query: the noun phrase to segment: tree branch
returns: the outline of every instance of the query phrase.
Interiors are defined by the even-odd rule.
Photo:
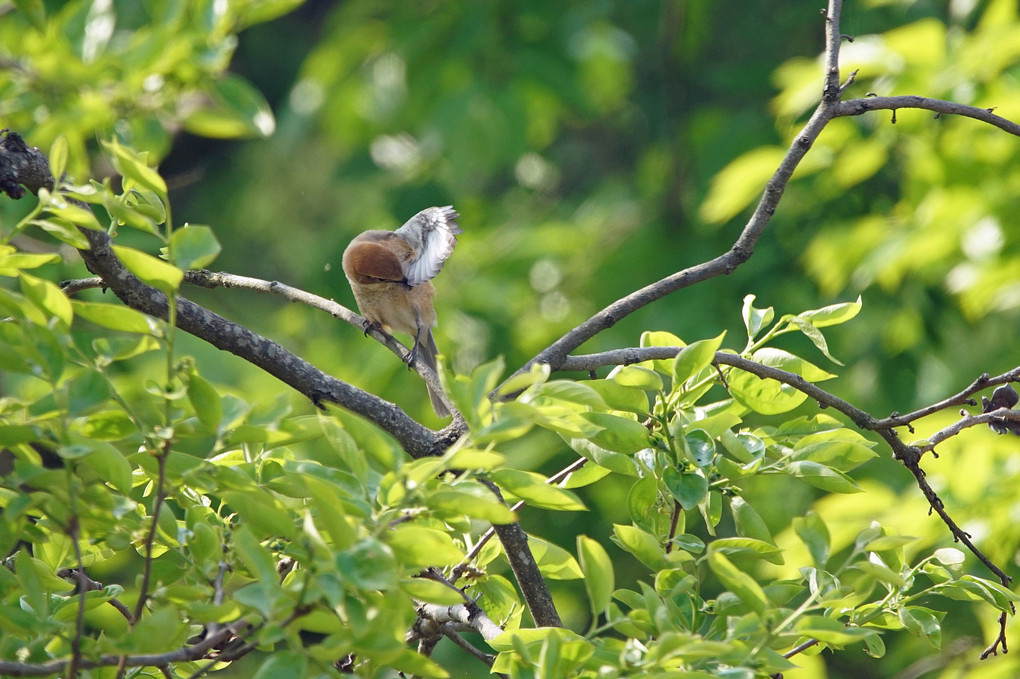
[[[839,102],[833,110],[833,117],[856,116],[878,110],[919,109],[931,111],[940,114],[950,114],[972,118],[989,124],[1015,136],[1020,136],[1020,125],[993,113],[991,109],[981,108],[948,101],[913,95],[870,97]]]
[[[339,303],[283,283],[223,272],[214,272],[204,269],[184,271],[184,281],[195,286],[210,289],[221,287],[231,289],[240,289],[276,295],[292,302],[304,304],[312,308],[329,314],[335,318],[342,320],[372,337],[401,359],[406,364],[410,359],[410,351],[398,340]],[[441,394],[445,404],[454,416],[453,424],[462,424],[463,418],[442,388],[438,375],[422,361],[411,366],[436,393]],[[106,287],[104,279],[98,276],[90,278],[62,281],[60,285],[65,294],[71,295],[89,289]]]
[[[320,405],[325,402],[335,403],[367,419],[392,435],[413,458],[439,454],[449,445],[448,438],[421,425],[395,405],[324,373],[278,344],[182,297],[177,297],[177,326],[216,347],[235,354],[271,374]],[[128,306],[166,321],[168,309],[165,293],[143,283],[126,268],[113,253],[111,237],[104,232],[83,228],[91,248],[80,252],[87,266],[102,279],[107,287]]]

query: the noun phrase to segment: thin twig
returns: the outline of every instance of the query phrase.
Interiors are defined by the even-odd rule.
[[[75,512],[70,518],[70,524],[67,531],[69,537],[74,547],[76,562],[76,571],[78,582],[78,605],[76,615],[75,633],[72,642],[71,662],[68,668],[68,679],[77,679],[81,657],[81,642],[84,631],[84,616],[86,604],[86,594],[88,590],[83,568],[83,558],[79,538],[79,518]],[[72,498],[75,496],[72,488]],[[71,503],[76,504],[75,499]]]
[[[1020,366],[992,378],[986,373],[975,379],[968,387],[956,394],[936,403],[906,414],[898,414],[877,421],[874,426],[881,427],[891,427],[902,426],[944,409],[964,405],[976,405],[973,395],[990,387],[1020,381]]]
[[[145,557],[142,578],[138,600],[133,615],[135,622],[140,621],[147,601],[151,576],[153,547],[158,529],[158,520],[163,504],[166,499],[166,463],[170,450],[171,442],[168,438],[163,444],[163,448],[157,455],[158,471],[156,493],[153,502],[153,508],[151,520],[151,525],[145,540]]]
[[[73,569],[62,569],[57,572],[58,577],[73,581],[80,586],[84,585],[86,591],[99,591],[104,589],[103,583],[96,581],[85,574],[83,570]],[[133,622],[133,617],[131,612],[125,604],[118,599],[114,597],[107,602],[118,611],[129,623]]]
[[[479,539],[457,567],[454,568],[454,582],[459,578],[459,574],[465,569],[468,564],[476,558],[481,551],[485,544],[495,536],[495,532],[493,528],[489,528]],[[566,478],[571,474],[581,469],[587,462],[587,458],[579,458],[566,467],[547,479],[544,483],[551,484],[558,483]],[[512,506],[510,510],[517,512],[527,504],[523,501],[519,501]]]
[[[931,111],[941,114],[951,114],[970,118],[989,124],[1015,136],[1020,136],[1020,124],[994,114],[991,110],[952,102],[915,95],[900,95],[898,96],[878,96],[847,100],[838,103],[832,112],[833,117],[856,116],[878,110],[918,109]]]

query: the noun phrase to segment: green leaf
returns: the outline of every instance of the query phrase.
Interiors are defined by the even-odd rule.
[[[585,487],[597,482],[611,473],[608,469],[596,464],[585,464],[581,469],[573,472],[560,482],[560,487],[569,489]],[[633,470],[633,463],[630,468]]]
[[[614,534],[613,541],[626,551],[630,553],[645,565],[655,572],[664,565],[665,557],[662,547],[657,539],[652,535],[637,527],[618,524],[614,524],[613,529]]]
[[[400,588],[414,598],[423,601],[436,604],[451,606],[464,603],[463,594],[458,590],[443,583],[422,578],[405,578],[398,583]]]
[[[357,587],[368,590],[387,590],[397,585],[397,562],[393,553],[389,546],[373,537],[365,537],[350,548],[337,554],[335,560],[338,571],[344,579]]]
[[[716,447],[714,439],[705,431],[701,429],[691,429],[684,434],[684,451],[687,458],[696,465],[703,468],[709,467],[715,458]]]
[[[223,415],[221,399],[219,394],[214,386],[195,372],[188,377],[187,394],[188,398],[192,405],[199,420],[207,430],[213,433],[217,432]]]
[[[210,227],[187,225],[174,231],[170,240],[170,252],[172,256],[172,261],[180,268],[186,270],[204,268],[214,260],[221,251],[221,247]]]
[[[937,649],[941,649],[941,631],[940,618],[934,613],[928,609],[916,606],[906,606],[897,611],[899,619],[906,629],[917,636],[925,639]]]
[[[65,325],[69,327],[73,319],[73,309],[69,299],[58,286],[47,280],[35,277],[25,273],[19,273],[20,287],[27,298],[33,302],[38,308],[51,317],[57,318]]]
[[[69,146],[66,135],[61,134],[56,137],[51,145],[49,155],[50,170],[54,178],[59,180],[63,175],[67,165]],[[16,3],[20,5],[25,3]]]
[[[49,264],[54,264],[60,261],[60,255],[47,255],[32,253],[15,252],[8,254],[0,255],[0,272],[6,276],[16,276],[21,269],[32,269]]]
[[[807,547],[815,566],[820,569],[825,568],[830,552],[830,537],[827,527],[819,514],[813,511],[809,511],[802,517],[795,517],[792,522],[793,529],[797,535]]]
[[[492,480],[521,499],[525,500],[530,506],[558,511],[582,511],[586,509],[584,505],[576,495],[569,491],[547,483],[546,477],[536,473],[504,468],[491,473]]]
[[[581,382],[566,380],[552,380],[537,387],[531,391],[536,397],[540,396],[605,411],[607,406],[601,396],[586,382]]]
[[[624,387],[629,387],[649,391],[661,391],[663,387],[662,377],[654,371],[638,365],[628,365],[626,366],[619,366],[610,373],[606,381],[610,381]]]
[[[724,587],[733,593],[746,605],[761,616],[769,606],[766,595],[759,584],[749,575],[741,571],[727,558],[722,554],[711,549],[707,555],[708,565]]]
[[[124,265],[142,281],[157,288],[167,294],[172,294],[177,291],[184,277],[184,272],[174,265],[133,248],[122,246],[113,246],[114,252]]]
[[[733,537],[729,538],[720,538],[711,542],[711,549],[731,557],[747,557],[764,560],[777,565],[781,565],[785,562],[782,551],[773,545],[758,539],[743,537]]]
[[[384,535],[386,541],[393,550],[400,563],[414,567],[443,566],[460,562],[464,556],[464,552],[454,544],[452,537],[444,531],[412,524],[402,524]]]
[[[934,557],[938,562],[942,564],[950,571],[957,574],[962,574],[966,555],[960,549],[951,548],[940,548],[934,552]]]
[[[66,220],[55,217],[51,219],[42,218],[29,220],[28,224],[40,228],[61,241],[68,244],[77,249],[87,249],[90,247],[88,239],[81,232],[76,226]]]
[[[551,370],[549,365],[545,363],[541,363],[532,365],[528,372],[513,376],[507,379],[498,389],[497,396],[505,396],[518,393],[532,386],[546,382],[551,374]]]
[[[270,492],[257,488],[249,488],[244,490],[228,490],[221,493],[222,497],[258,535],[264,536],[292,537],[298,532],[292,515]]]
[[[674,334],[663,331],[646,331],[641,334],[639,347],[660,347],[675,348],[678,350],[687,344]],[[670,375],[672,370],[672,366],[675,356],[671,357],[673,358],[653,360],[647,363],[658,373],[665,375]]]
[[[2,424],[0,427],[0,446],[10,446],[22,443],[39,440],[42,436],[41,431],[34,426],[9,424]]]
[[[304,485],[310,497],[311,503],[317,512],[316,523],[323,526],[331,539],[333,548],[342,550],[351,546],[357,538],[357,531],[346,518],[347,511],[342,501],[342,497],[336,486],[321,479],[308,475],[304,480]]]
[[[441,516],[451,518],[463,515],[497,524],[507,524],[516,521],[516,515],[505,505],[497,500],[488,490],[476,485],[459,484],[451,488],[431,493],[426,498],[426,504]]]
[[[108,380],[97,370],[84,370],[69,382],[68,395],[68,412],[73,416],[79,416],[98,405],[107,403],[110,397],[111,389]]]
[[[39,192],[40,204],[44,205],[48,212],[59,219],[65,220],[75,226],[96,230],[101,230],[101,226],[92,210],[74,203],[68,202],[67,197],[61,194],[53,194],[41,188]]]
[[[165,204],[167,197],[167,187],[162,177],[147,164],[148,152],[135,153],[130,149],[121,145],[115,138],[112,142],[102,142],[107,152],[111,153],[114,166],[117,171],[129,184],[133,183],[158,195]],[[125,186],[126,190],[131,187]]]
[[[233,138],[264,138],[271,135],[275,129],[275,121],[271,110],[263,95],[244,78],[227,73],[211,84],[205,92],[207,104],[191,112],[183,121],[183,126],[186,131],[199,136],[224,139]]]
[[[564,580],[580,579],[584,577],[580,567],[572,555],[563,548],[529,534],[528,539],[535,560],[544,576],[551,579]]]
[[[826,339],[819,329],[807,321],[796,316],[784,317],[789,325],[796,328],[812,341],[812,342],[823,354],[827,358],[841,367],[843,363],[834,357],[829,351]]]
[[[787,473],[801,479],[814,486],[830,492],[841,493],[852,493],[861,492],[860,488],[851,478],[836,470],[821,464],[809,461],[793,461],[786,466]]]
[[[629,491],[627,501],[631,519],[640,528],[651,533],[657,533],[659,512],[657,504],[658,496],[658,485],[654,476],[648,475],[635,482]]]
[[[697,341],[686,346],[681,349],[674,360],[672,374],[675,384],[681,384],[690,378],[695,377],[711,364],[715,357],[715,353],[719,350],[726,333],[724,332],[714,338]]]
[[[293,651],[276,649],[258,668],[253,675],[253,679],[303,679],[307,670],[308,658],[306,654]]]
[[[114,330],[125,332],[144,334],[151,334],[155,332],[156,328],[155,322],[143,313],[122,305],[71,300],[73,310],[79,317],[97,325]]]
[[[773,415],[788,412],[802,403],[808,396],[787,384],[768,378],[761,378],[750,373],[734,369],[727,374],[730,392],[739,403],[761,414]],[[810,363],[785,351],[766,347],[755,352],[750,359],[765,365],[787,371],[799,375],[809,382],[815,382],[835,377]]]
[[[181,622],[179,614],[174,608],[165,605],[142,617],[126,636],[124,650],[129,650],[135,653],[160,653],[172,650],[180,643],[179,637],[188,633],[188,627]]]
[[[606,413],[590,412],[582,412],[580,417],[602,429],[589,438],[595,444],[611,451],[626,454],[632,454],[649,447],[649,433],[647,428],[637,421]]]
[[[845,323],[858,315],[862,308],[862,299],[860,295],[855,302],[840,303],[813,310],[803,312],[797,315],[798,318],[806,320],[816,328],[820,328]]]
[[[774,311],[773,307],[761,309],[755,308],[753,305],[756,296],[752,294],[748,294],[743,298],[742,316],[749,340],[753,341],[764,328],[771,323],[774,317]]]
[[[877,636],[877,632],[873,630],[847,627],[840,621],[821,616],[806,616],[799,619],[794,626],[795,631],[802,636],[815,639],[832,647],[840,648],[846,645],[863,641],[870,636]]]
[[[806,435],[795,443],[790,459],[809,460],[830,466],[843,472],[848,472],[878,455],[871,448],[875,445],[853,430],[847,429],[837,429]]]
[[[908,584],[902,576],[881,562],[873,553],[868,560],[855,563],[851,568],[862,572],[872,577],[878,581],[893,588],[903,588]]]
[[[584,576],[584,582],[592,607],[592,611],[596,615],[606,610],[610,603],[615,585],[615,579],[612,561],[604,548],[596,541],[581,534],[577,539],[577,549],[580,566]]]
[[[667,488],[683,509],[691,509],[697,506],[704,500],[708,493],[708,481],[700,471],[679,472],[675,467],[667,467],[663,472],[663,481]]]
[[[573,438],[567,441],[571,448],[580,455],[602,468],[621,474],[634,477],[639,476],[638,471],[633,457],[608,450],[585,439]]]
[[[741,496],[732,496],[730,500],[730,506],[737,534],[743,537],[753,538],[775,546],[774,540],[766,524],[757,511]]]

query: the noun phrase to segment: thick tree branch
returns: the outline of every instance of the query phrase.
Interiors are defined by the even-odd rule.
[[[440,436],[421,425],[395,405],[329,375],[274,342],[216,314],[182,297],[177,297],[177,327],[223,350],[228,351],[261,368],[308,397],[317,404],[336,403],[368,420],[390,433],[412,457],[440,454]],[[143,283],[126,268],[113,253],[111,238],[105,232],[83,229],[91,248],[80,252],[87,266],[104,281],[105,285],[128,306],[166,321],[168,315],[167,299],[164,293]]]
[[[283,283],[223,272],[214,272],[206,270],[189,270],[184,272],[184,281],[195,286],[211,289],[219,287],[245,290],[276,295],[292,302],[304,304],[341,320],[371,336],[407,364],[410,358],[410,350],[392,336],[367,322],[364,318],[338,303]],[[454,415],[453,423],[463,428],[463,418],[443,391],[438,375],[423,362],[416,362],[412,366],[429,386],[442,396],[447,406]],[[71,295],[89,289],[106,287],[103,278],[97,277],[64,281],[60,285],[66,294]]]
[[[897,417],[881,420],[813,384],[797,374],[772,367],[727,352],[716,352],[715,364],[728,365],[763,378],[773,379],[790,386],[808,395],[824,408],[832,408],[844,414],[860,429],[874,431],[886,441],[895,457],[911,472],[933,511],[939,515],[957,541],[961,542],[1006,586],[1011,579],[973,544],[969,535],[959,527],[946,510],[943,503],[928,483],[919,463],[923,452],[930,450],[938,443],[970,426],[1000,421],[1020,421],[1020,412],[1002,409],[966,418],[938,433],[922,447],[908,445],[900,439],[894,428],[908,424]],[[589,370],[609,364],[634,363],[647,360],[672,358],[679,351],[680,347],[652,347],[648,348],[632,348],[572,357],[563,362],[566,370]],[[962,393],[917,413],[929,414],[941,410],[950,402],[955,402],[974,393],[976,385],[990,386],[1013,381],[1020,372],[1018,368],[995,378],[981,377]],[[911,414],[912,420],[923,416]]]

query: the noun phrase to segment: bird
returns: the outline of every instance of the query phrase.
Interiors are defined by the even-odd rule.
[[[439,272],[457,244],[457,235],[463,232],[457,221],[459,215],[452,206],[425,208],[395,231],[369,230],[355,236],[342,255],[342,268],[350,284],[359,310],[370,326],[379,327],[388,332],[397,331],[412,335],[414,341],[408,360],[409,367],[419,358],[435,372],[438,351],[432,329],[438,323],[433,301],[435,289],[431,281]],[[447,418],[451,414],[439,394],[427,385],[432,406],[438,416]]]

